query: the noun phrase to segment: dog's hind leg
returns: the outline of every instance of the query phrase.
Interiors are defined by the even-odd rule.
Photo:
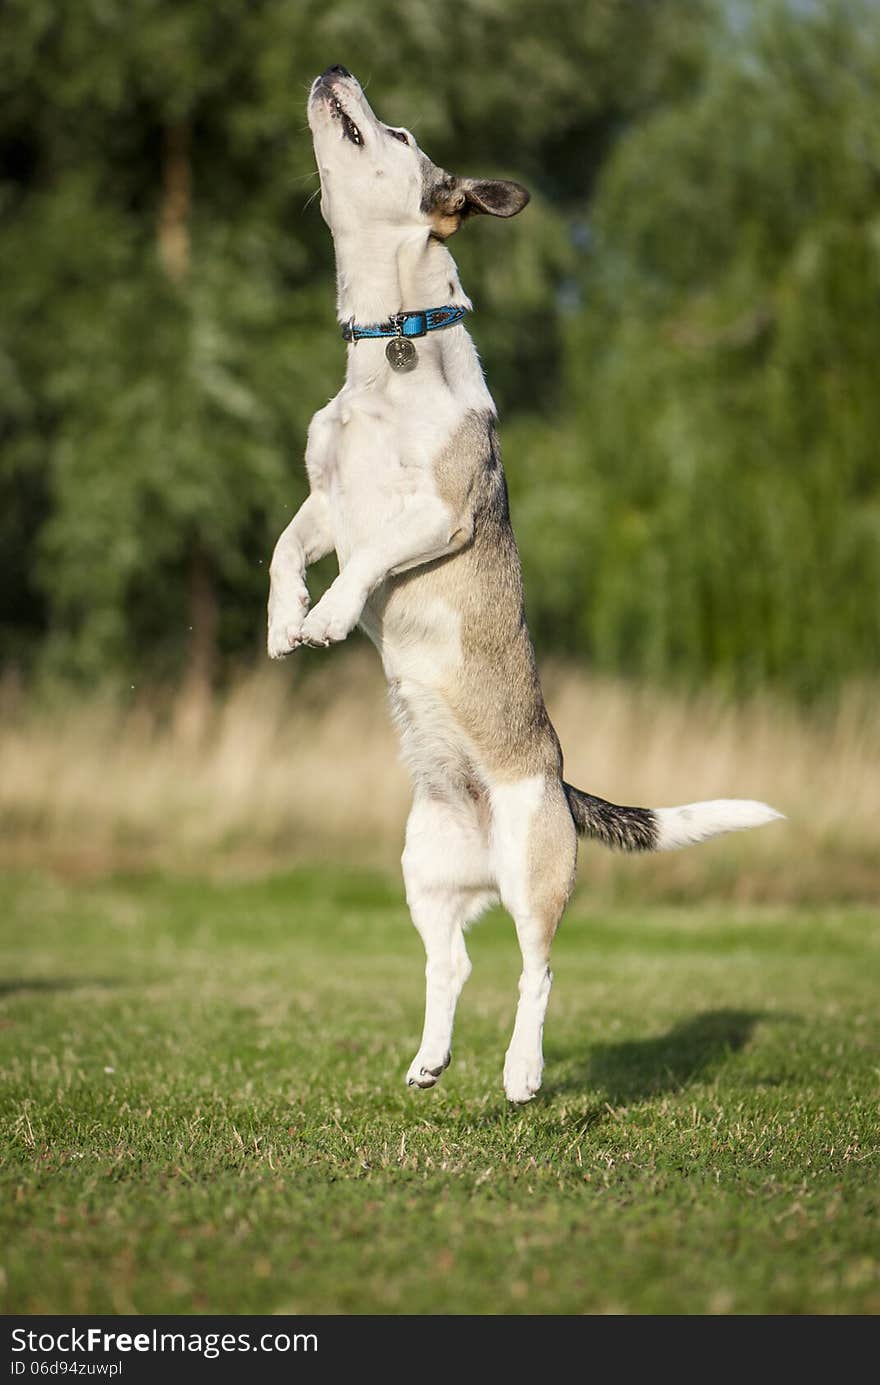
[[[509,1100],[520,1103],[532,1099],[540,1088],[543,1068],[543,1027],[552,981],[550,966],[551,945],[574,882],[577,845],[576,829],[560,783],[541,775],[496,788],[491,793],[492,824],[490,838],[491,863],[503,904],[514,918],[523,961],[515,1023],[504,1066],[504,1089]]]
[[[419,791],[409,817],[402,861],[408,906],[426,950],[426,1001],[424,1027],[420,1047],[407,1073],[406,1084],[422,1088],[433,1087],[450,1060],[455,1011],[459,995],[471,969],[462,930],[496,899],[489,880],[487,838],[472,801],[432,797],[427,791]]]

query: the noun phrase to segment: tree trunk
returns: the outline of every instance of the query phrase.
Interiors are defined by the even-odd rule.
[[[188,276],[190,263],[190,224],[192,180],[190,156],[190,131],[186,123],[165,127],[163,135],[162,195],[159,214],[158,245],[160,260],[169,279],[176,285],[182,285]]]
[[[217,658],[218,605],[214,569],[209,555],[197,540],[192,546],[188,580],[188,616],[189,636],[187,658],[176,719],[178,730],[187,739],[197,739],[203,731],[209,711]],[[158,226],[158,253],[164,272],[175,287],[183,289],[189,276],[191,255],[190,225],[192,196],[192,178],[189,125],[183,122],[165,127],[163,137],[162,190]]]

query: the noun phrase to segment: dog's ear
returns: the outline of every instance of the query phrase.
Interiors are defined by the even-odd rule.
[[[446,239],[457,231],[465,217],[479,213],[508,218],[522,210],[530,199],[530,193],[521,185],[511,180],[485,180],[445,177],[432,188],[427,208],[432,224],[432,234],[441,239]]]
[[[517,182],[509,180],[480,180],[466,179],[461,182],[466,201],[466,214],[484,213],[503,218],[509,218],[520,212],[529,203],[530,195],[527,189]]]

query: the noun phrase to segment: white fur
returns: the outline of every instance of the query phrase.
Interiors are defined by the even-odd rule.
[[[415,610],[405,612],[393,621],[386,621],[382,634],[381,649],[384,669],[388,678],[401,680],[403,691],[417,697],[423,687],[429,687],[439,679],[454,676],[462,661],[461,617],[447,602],[436,599],[421,602]]]
[[[784,816],[763,802],[753,800],[721,799],[653,810],[657,822],[659,834],[656,849],[669,850],[700,842],[720,834],[757,827]]]
[[[504,882],[502,896],[504,906],[515,916],[527,913],[530,907],[527,866],[528,843],[533,819],[541,804],[546,788],[546,781],[544,775],[537,775],[510,783],[493,785],[490,790],[491,815],[490,848],[494,877]]]
[[[549,942],[543,920],[534,916],[528,885],[527,863],[532,826],[546,791],[546,780],[541,774],[513,783],[493,786],[490,795],[492,818],[490,849],[493,874],[500,884],[502,902],[514,919],[523,959],[523,968],[519,983],[519,997],[513,1033],[505,1058],[503,1077],[505,1092],[510,1101],[522,1103],[532,1099],[540,1088],[543,1068],[542,1035],[553,976],[549,967]]]
[[[456,1002],[471,970],[462,930],[496,899],[485,842],[472,806],[465,802],[448,803],[423,793],[416,797],[407,825],[406,842],[402,862],[408,905],[426,950],[426,1005],[422,1041],[405,1078],[409,1086],[433,1087],[450,1058]]]

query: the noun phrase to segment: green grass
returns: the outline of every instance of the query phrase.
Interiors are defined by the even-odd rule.
[[[517,959],[511,923],[494,914],[470,936],[475,972],[463,996],[452,1066],[437,1090],[417,1095],[402,1085],[421,1028],[422,956],[395,883],[370,875],[299,874],[257,883],[223,884],[152,877],[70,885],[40,877],[10,876],[0,883],[0,1062],[3,1078],[0,1254],[5,1312],[714,1313],[875,1312],[879,1310],[877,921],[864,911],[621,910],[593,917],[584,895],[572,907],[557,941],[544,1092],[529,1108],[509,1108],[501,1095],[500,1072],[515,999]]]

